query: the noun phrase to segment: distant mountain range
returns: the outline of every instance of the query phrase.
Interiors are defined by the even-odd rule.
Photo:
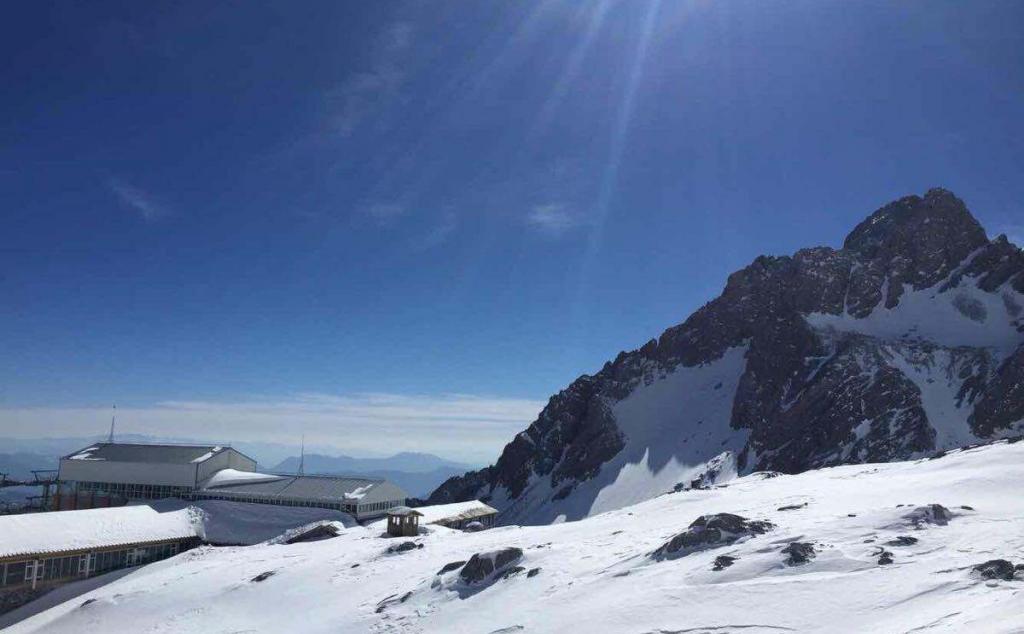
[[[432,454],[405,452],[386,458],[355,458],[348,456],[331,456],[319,454],[309,454],[305,456],[304,472],[308,474],[355,475],[386,479],[401,487],[414,497],[424,497],[440,484],[451,477],[466,472],[468,465],[449,461]],[[293,473],[298,471],[300,460],[299,456],[290,456],[271,469],[276,472]]]

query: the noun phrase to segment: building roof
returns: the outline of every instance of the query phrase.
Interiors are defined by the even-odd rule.
[[[407,506],[396,506],[387,510],[387,514],[393,516],[421,516],[424,515],[417,510]]]
[[[227,447],[208,445],[146,444],[96,443],[62,458],[68,460],[103,461],[143,463],[157,463],[186,464],[203,462],[223,451],[232,449]]]
[[[277,476],[265,474],[266,479],[246,479],[218,481],[218,473],[201,485],[199,493],[243,497],[259,497],[285,499],[330,501],[335,502],[341,501],[353,504],[364,504],[406,498],[406,493],[394,485],[384,480],[342,476],[314,475],[281,475]]]
[[[480,501],[474,500],[465,502],[419,507],[415,509],[422,515],[421,523],[426,524],[470,520],[498,513],[496,509]]]
[[[160,513],[148,506],[126,506],[119,507],[69,511],[46,512],[0,516],[0,557],[7,557],[99,548],[202,536],[202,528],[198,517],[187,509]]]

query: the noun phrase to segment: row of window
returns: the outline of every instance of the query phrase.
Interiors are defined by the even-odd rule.
[[[207,493],[196,494],[195,499],[210,499],[262,504],[268,504],[281,506],[304,507],[332,509],[353,513],[356,507],[353,505],[331,502],[319,502],[304,500],[296,500],[266,497],[238,495],[222,495]]]
[[[82,481],[75,483],[78,493],[91,493],[131,499],[159,499],[171,497],[186,498],[193,496],[193,490],[187,487],[139,484],[132,484]],[[384,511],[394,506],[401,505],[405,501],[389,501],[356,506],[356,505],[337,502],[323,502],[303,500],[293,500],[268,497],[237,495],[222,495],[207,493],[194,494],[195,499],[215,499],[285,506],[321,508],[340,510],[350,513],[357,513],[361,514]]]
[[[77,492],[82,493],[91,493],[129,498],[130,499],[159,499],[173,497],[186,497],[192,492],[191,488],[178,486],[100,482],[84,482],[77,482]]]
[[[0,565],[0,586],[12,586],[27,583],[87,576],[161,560],[177,554],[179,547],[177,543],[165,543],[135,548],[97,552],[80,555],[54,557],[9,563]]]
[[[358,506],[360,514],[378,511],[384,511],[393,507],[402,505],[405,502],[399,501],[388,501],[384,502],[375,503]]]

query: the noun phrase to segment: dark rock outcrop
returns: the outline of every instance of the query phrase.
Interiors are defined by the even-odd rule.
[[[737,558],[725,555],[719,555],[714,561],[712,569],[714,571],[721,571],[733,565]]]
[[[1002,559],[994,559],[977,565],[973,567],[973,571],[979,575],[982,579],[997,579],[1011,581],[1014,579],[1016,572],[1015,566],[1009,561]]]
[[[890,546],[899,547],[911,546],[917,543],[918,539],[914,537],[910,536],[899,536],[894,539],[886,542],[886,545]]]
[[[459,574],[462,581],[468,584],[476,584],[485,581],[496,573],[501,573],[521,560],[523,556],[523,551],[515,547],[508,547],[495,551],[474,554],[471,558],[462,568]]]
[[[951,512],[945,507],[939,504],[928,504],[930,505],[920,506],[914,509],[903,517],[912,525],[919,528],[927,524],[946,526],[953,516]]]
[[[813,544],[806,542],[792,542],[782,549],[782,553],[787,555],[785,562],[787,565],[792,566],[805,564],[815,558],[817,552]]]
[[[676,559],[695,552],[732,544],[743,538],[763,534],[774,527],[770,522],[750,520],[727,512],[699,517],[683,532],[675,536],[652,553],[651,557],[656,560]]]
[[[466,561],[455,561],[444,565],[436,574],[438,575],[442,575],[446,573],[460,568],[466,564]]]
[[[390,554],[399,554],[422,548],[422,544],[417,544],[411,541],[407,541],[399,544],[393,545],[387,548],[386,552]]]

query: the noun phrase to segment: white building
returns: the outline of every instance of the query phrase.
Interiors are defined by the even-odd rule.
[[[166,558],[199,544],[202,537],[202,526],[192,512],[185,510],[161,513],[147,506],[128,506],[117,508],[109,508],[0,516],[0,613],[37,597],[39,593],[55,586],[122,568],[135,566]]]
[[[265,474],[256,472],[256,461],[229,447],[213,446],[97,443],[62,458],[60,462],[58,492],[54,496],[53,509],[70,509],[118,506],[130,500],[170,498],[224,500],[272,505],[333,509],[349,513],[358,521],[382,516],[391,507],[404,504],[407,494],[397,486],[384,480],[342,476]]]
[[[255,471],[256,461],[230,447],[191,445],[166,445],[97,443],[60,459],[58,478],[61,484],[53,506],[58,509],[67,509],[117,505],[128,499],[156,499],[168,497],[186,497],[192,494],[201,483],[220,470]]]
[[[215,474],[201,485],[194,495],[195,499],[229,500],[233,501],[287,506],[314,507],[340,510],[348,513],[360,521],[383,516],[389,508],[404,504],[407,496],[404,490],[385,480],[342,476],[318,475],[279,475],[225,470]]]

